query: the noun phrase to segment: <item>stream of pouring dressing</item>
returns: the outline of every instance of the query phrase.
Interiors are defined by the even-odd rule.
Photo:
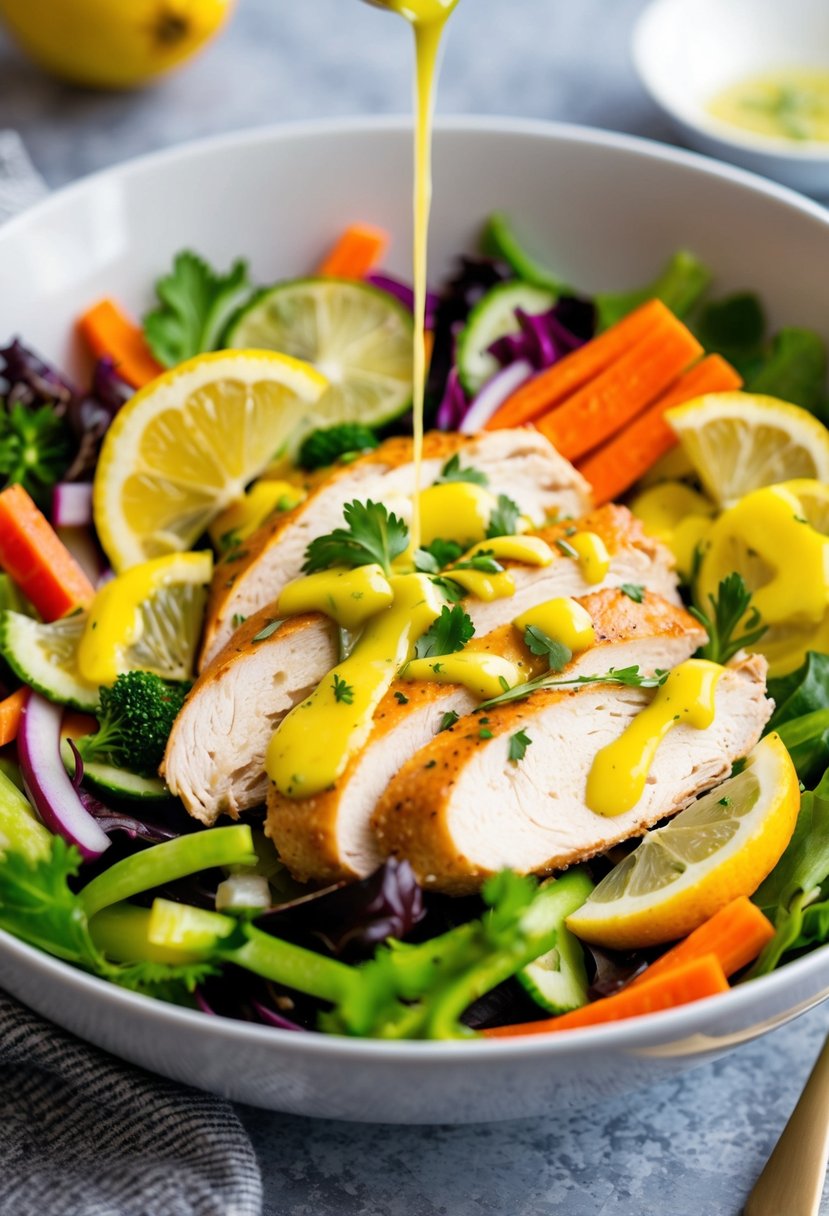
[[[427,368],[425,318],[426,314],[429,222],[432,197],[432,138],[434,105],[439,54],[446,23],[459,0],[369,0],[376,6],[398,13],[412,25],[415,43],[415,116],[413,273],[414,283],[413,403],[413,418],[415,479],[411,528],[412,551],[420,546],[420,517],[419,500],[424,428],[424,406]]]

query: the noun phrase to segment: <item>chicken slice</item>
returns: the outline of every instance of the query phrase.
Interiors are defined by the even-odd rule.
[[[461,720],[452,730],[439,735],[401,768],[380,800],[373,822],[383,854],[408,858],[424,885],[453,894],[475,891],[489,875],[507,866],[522,873],[546,873],[582,861],[643,832],[665,817],[673,815],[728,775],[734,761],[747,754],[759,739],[773,707],[765,695],[766,662],[756,655],[730,665],[717,684],[715,722],[704,731],[679,722],[660,744],[642,797],[633,809],[611,819],[594,813],[585,804],[586,780],[596,753],[621,734],[654,695],[651,691],[610,685],[592,686],[573,692],[547,691],[489,712],[490,739],[481,739],[477,716]],[[509,738],[522,729],[533,740],[519,764],[508,760]]]
[[[173,726],[161,770],[172,792],[181,798],[189,814],[209,826],[223,812],[236,819],[241,811],[265,802],[268,784],[264,769],[264,755],[275,728],[292,707],[312,690],[339,659],[339,631],[334,622],[319,612],[288,618],[274,626],[274,611],[268,606],[246,621],[198,678]]]
[[[212,584],[200,666],[205,666],[234,634],[233,618],[240,615],[247,617],[277,599],[285,584],[299,575],[309,541],[342,525],[343,506],[354,499],[382,501],[414,493],[415,477],[411,438],[394,438],[361,459],[337,469],[316,488],[303,503],[261,528],[244,546],[243,553],[217,566]],[[540,521],[553,515],[580,516],[591,506],[589,485],[540,433],[525,429],[493,431],[470,437],[436,432],[426,435],[421,480],[423,488],[435,482],[448,459],[460,453],[464,463],[486,475],[491,493],[509,495],[531,519]]]
[[[370,826],[372,814],[387,785],[410,758],[433,740],[451,741],[458,731],[481,729],[480,716],[461,722],[444,734],[439,734],[445,714],[468,715],[479,701],[462,686],[397,680],[379,706],[370,739],[332,788],[312,798],[293,800],[280,795],[273,787],[269,790],[266,830],[293,876],[305,881],[362,877],[372,872],[388,854]],[[593,619],[596,644],[573,659],[561,676],[601,673],[609,668],[637,664],[648,674],[657,668],[671,668],[689,657],[705,639],[705,633],[688,612],[650,593],[639,604],[619,590],[602,590],[579,600]],[[530,676],[544,672],[547,662],[530,653],[514,626],[507,624],[471,644],[470,648],[498,654],[522,665]],[[511,764],[496,778],[505,788],[513,778]],[[497,799],[497,781],[491,795]]]

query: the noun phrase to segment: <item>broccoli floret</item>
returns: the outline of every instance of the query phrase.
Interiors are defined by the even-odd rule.
[[[344,423],[313,431],[302,443],[299,454],[299,463],[302,468],[313,470],[329,466],[346,457],[376,448],[379,442],[373,431],[360,423]]]
[[[79,740],[77,746],[83,761],[101,761],[144,776],[155,775],[158,771],[174,721],[182,706],[187,690],[186,686],[167,683],[155,674],[143,671],[134,671],[119,675],[111,689],[101,688],[98,716],[100,730]]]

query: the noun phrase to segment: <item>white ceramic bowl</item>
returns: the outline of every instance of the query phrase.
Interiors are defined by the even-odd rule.
[[[0,984],[52,1020],[117,1055],[179,1080],[261,1106],[315,1116],[387,1122],[452,1122],[502,1119],[574,1108],[659,1079],[765,1033],[829,996],[829,951],[821,950],[762,981],[677,1011],[610,1027],[517,1041],[399,1044],[286,1033],[194,1013],[137,996],[83,974],[0,933]],[[395,235],[390,269],[406,273],[410,238],[410,136],[406,123],[392,121],[276,129],[194,145],[109,171],[73,186],[0,229],[0,340],[17,332],[51,360],[78,369],[71,328],[81,308],[108,292],[136,311],[147,305],[151,282],[182,246],[191,246],[222,266],[240,254],[248,256],[261,280],[305,272],[349,219],[385,224]],[[691,248],[716,270],[718,289],[757,288],[775,322],[821,326],[829,339],[825,268],[829,259],[829,213],[778,187],[685,153],[625,137],[545,124],[460,120],[443,125],[436,139],[436,195],[432,273],[435,279],[458,253],[472,248],[481,220],[496,207],[510,212],[564,277],[588,290],[640,285],[680,246]]]
[[[633,59],[642,82],[688,143],[706,153],[721,157],[810,194],[829,195],[829,145],[811,141],[802,144],[743,131],[707,113],[707,104],[724,88],[756,74],[783,69],[808,68],[829,71],[829,4],[824,0],[654,0],[639,19],[633,37]]]

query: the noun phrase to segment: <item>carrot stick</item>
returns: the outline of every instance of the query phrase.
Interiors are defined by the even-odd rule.
[[[0,492],[0,564],[45,621],[55,620],[91,602],[95,591],[86,576],[25,490],[16,484]]]
[[[651,328],[647,334],[594,380],[536,422],[536,426],[566,458],[573,460],[583,455],[622,429],[667,389],[688,366],[702,354],[702,346],[684,325],[666,309],[666,316]]]
[[[774,935],[774,927],[764,914],[747,897],[742,896],[726,905],[683,940],[650,965],[630,986],[634,987],[653,980],[695,959],[712,954],[718,959],[726,976],[731,976],[754,960]]]
[[[85,312],[78,320],[78,328],[92,353],[97,357],[109,356],[113,359],[118,375],[137,390],[166,370],[152,355],[141,328],[126,316],[112,299],[103,299]]]
[[[635,986],[631,985],[617,994],[603,998],[567,1014],[531,1023],[500,1027],[482,1031],[486,1037],[498,1038],[531,1035],[609,1023],[681,1006],[728,990],[729,985],[721,964],[715,955],[708,954],[684,964],[647,983]]]
[[[29,692],[28,688],[24,686],[0,702],[0,748],[16,740],[25,702]]]
[[[719,355],[712,355],[705,358],[680,376],[670,388],[628,426],[587,456],[578,468],[591,485],[595,504],[599,506],[618,497],[632,485],[668,451],[677,444],[677,437],[664,418],[665,412],[672,407],[707,393],[739,389],[743,382],[737,371]]]
[[[359,280],[364,279],[380,261],[388,245],[388,234],[381,229],[356,224],[348,227],[318,267],[317,275]]]
[[[646,303],[600,335],[533,378],[508,398],[487,423],[486,429],[499,429],[523,425],[533,421],[569,397],[603,372],[651,331],[655,325],[673,315],[661,301],[655,299]]]

